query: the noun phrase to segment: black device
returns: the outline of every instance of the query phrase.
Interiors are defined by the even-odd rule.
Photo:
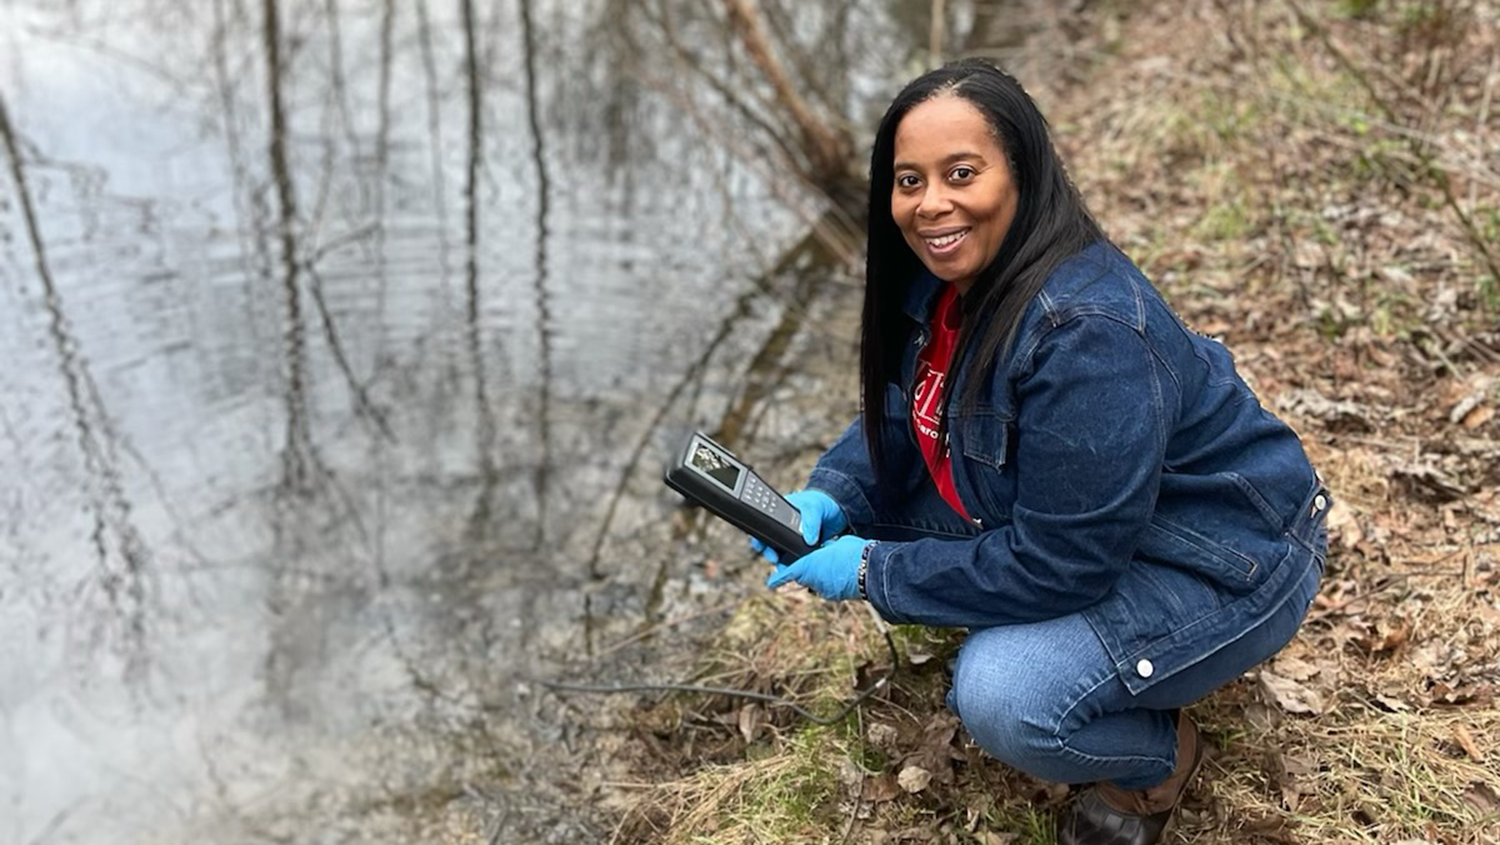
[[[666,468],[664,480],[668,486],[745,532],[764,541],[777,551],[781,564],[789,563],[814,550],[802,538],[800,512],[731,452],[701,432],[693,432]]]

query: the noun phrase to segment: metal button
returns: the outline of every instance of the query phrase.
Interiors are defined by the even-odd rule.
[[[1326,508],[1328,503],[1326,497],[1319,493],[1315,498],[1313,504],[1315,513]]]
[[[1154,671],[1154,667],[1151,661],[1147,659],[1141,659],[1136,666],[1136,672],[1142,678],[1150,678]]]

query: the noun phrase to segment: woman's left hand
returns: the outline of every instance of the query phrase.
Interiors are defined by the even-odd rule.
[[[792,580],[812,590],[826,600],[845,600],[859,597],[858,575],[863,549],[872,541],[846,534],[818,548],[789,565],[779,566],[766,582],[768,587],[775,588]]]

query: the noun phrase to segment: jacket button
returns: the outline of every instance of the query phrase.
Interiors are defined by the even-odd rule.
[[[1141,659],[1136,665],[1136,672],[1142,679],[1150,678],[1154,671],[1154,667],[1151,661],[1147,659]]]
[[[1313,509],[1314,513],[1321,511],[1327,507],[1327,500],[1325,496],[1319,493],[1315,498],[1313,504],[1314,505]]]

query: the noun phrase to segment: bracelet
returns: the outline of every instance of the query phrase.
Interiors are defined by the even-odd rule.
[[[869,600],[866,583],[870,553],[878,541],[870,541],[862,549],[858,571],[857,580],[857,584],[858,592],[861,598],[867,601]]]

